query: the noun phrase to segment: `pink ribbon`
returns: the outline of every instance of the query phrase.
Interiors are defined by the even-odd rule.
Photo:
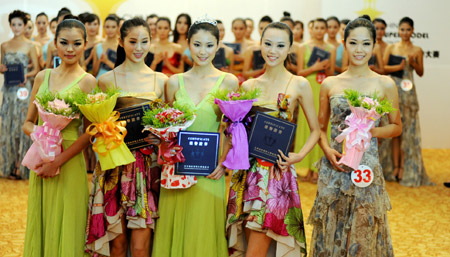
[[[38,147],[38,152],[41,158],[45,162],[50,162],[54,160],[56,156],[62,152],[62,143],[63,139],[61,135],[61,131],[59,129],[52,127],[50,123],[44,122],[42,126],[36,126],[34,130],[31,134],[31,138]]]

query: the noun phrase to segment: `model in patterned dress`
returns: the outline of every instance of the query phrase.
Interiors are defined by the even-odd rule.
[[[320,161],[318,186],[316,198],[308,220],[314,227],[312,234],[310,256],[378,256],[382,257],[394,255],[387,216],[387,211],[391,209],[389,197],[387,193],[377,150],[377,138],[381,138],[397,136],[401,133],[401,121],[398,109],[398,101],[397,90],[393,81],[388,77],[377,74],[370,69],[368,63],[372,55],[375,41],[375,29],[370,20],[363,18],[358,18],[347,25],[344,36],[344,44],[349,56],[349,69],[336,77],[327,78],[322,84],[320,95],[320,105],[319,120],[321,127],[321,135],[319,143],[325,155]],[[346,89],[358,90],[362,95],[371,95],[375,92],[382,98],[387,98],[397,110],[389,113],[389,124],[383,127],[375,127],[370,130],[372,137],[369,147],[364,153],[360,164],[368,166],[372,171],[373,182],[366,187],[359,187],[351,182],[351,173],[336,162],[342,157],[342,143],[338,143],[335,138],[340,134],[345,126],[346,117],[351,113],[349,105],[343,94]],[[327,125],[331,121],[331,142],[327,136]]]
[[[25,81],[23,84],[11,85],[4,84],[2,88],[3,98],[0,113],[1,120],[0,135],[0,177],[8,177],[18,179],[22,178],[27,179],[29,175],[29,169],[20,164],[31,143],[30,139],[22,130],[22,125],[26,119],[26,115],[31,93],[31,87],[30,78],[35,76],[38,70],[38,62],[36,50],[32,42],[24,37],[25,25],[28,20],[25,13],[16,10],[9,14],[9,24],[14,35],[13,38],[1,44],[1,59],[0,72],[3,73],[7,70],[7,65],[16,64],[21,64],[24,68]],[[28,90],[28,96],[24,99],[19,99],[16,92],[23,87]],[[30,59],[33,68],[28,70]]]
[[[297,176],[294,164],[302,160],[317,142],[320,132],[313,100],[311,88],[307,80],[302,77],[293,75],[285,68],[284,63],[288,55],[293,39],[292,32],[285,23],[270,23],[263,32],[261,44],[262,55],[266,63],[265,73],[259,78],[246,81],[242,86],[246,89],[259,88],[263,92],[258,101],[258,105],[274,110],[277,117],[291,121],[294,110],[300,106],[307,119],[311,135],[298,153],[291,152],[287,157],[280,152],[280,157],[276,165],[259,159],[253,159],[250,170],[234,170],[232,177],[227,212],[227,233],[230,255],[235,256],[266,256],[269,251],[269,257],[276,251],[275,256],[306,256],[306,242]],[[268,249],[273,239],[276,249]],[[244,245],[248,241],[248,248]]]

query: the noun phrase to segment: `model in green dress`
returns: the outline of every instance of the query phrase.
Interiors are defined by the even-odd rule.
[[[228,256],[228,252],[225,231],[226,208],[224,168],[221,164],[225,156],[219,158],[219,165],[212,174],[206,177],[197,176],[198,182],[190,188],[184,189],[167,189],[161,188],[159,203],[159,219],[156,226],[152,255],[162,257],[186,257],[213,256],[217,257]],[[188,72],[172,76],[169,80],[166,89],[166,99],[169,103],[176,102],[189,105],[196,109],[196,119],[194,123],[188,130],[193,131],[218,132],[222,115],[219,108],[213,102],[212,92],[220,88],[224,88],[232,90],[238,90],[238,79],[233,75],[219,71],[211,64],[219,43],[219,32],[214,22],[202,20],[194,23],[189,30],[189,46],[194,62],[193,68]]]
[[[327,30],[327,22],[323,19],[316,19],[312,28],[313,36],[312,40],[301,46],[299,53],[299,61],[297,74],[305,77],[310,84],[313,92],[316,111],[318,114],[319,108],[319,97],[321,81],[327,76],[334,75],[335,52],[335,48],[330,44],[325,43],[324,36]],[[306,119],[303,113],[299,112],[297,123],[298,127],[297,127],[295,143],[295,151],[298,152],[303,146],[309,136],[310,132]],[[316,173],[317,169],[315,165],[324,154],[317,144],[302,161],[296,165],[297,169],[301,168],[311,170]],[[320,48],[331,53],[329,60],[319,60],[309,67],[307,64],[311,56],[314,47]]]
[[[28,208],[27,215],[27,224],[23,257],[45,257],[49,256],[62,257],[79,257],[85,255],[84,248],[88,195],[88,186],[84,159],[81,151],[89,145],[89,134],[84,134],[79,137],[78,130],[81,123],[80,119],[75,119],[62,130],[62,141],[63,152],[57,156],[53,162],[38,164],[39,172],[30,171]],[[59,24],[56,37],[56,47],[62,60],[61,65],[53,71],[49,69],[41,72],[37,75],[31,97],[31,103],[37,95],[50,91],[57,92],[63,97],[68,95],[77,90],[88,92],[95,86],[96,80],[92,75],[88,74],[79,66],[78,61],[83,54],[86,34],[84,27],[79,21],[67,20]],[[29,135],[33,131],[38,113],[35,105],[30,104],[24,128],[25,133]],[[40,119],[38,124],[43,125]],[[59,167],[60,173],[56,174]]]

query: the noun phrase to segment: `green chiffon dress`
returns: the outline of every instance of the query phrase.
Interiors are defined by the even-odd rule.
[[[198,182],[193,186],[187,189],[166,189],[161,187],[159,206],[159,218],[156,225],[152,256],[165,257],[189,257],[212,256],[217,257],[228,256],[227,244],[225,233],[226,211],[225,186],[225,176],[218,180],[214,180],[199,176],[197,176]],[[212,95],[208,94],[196,107],[191,100],[184,86],[183,74],[179,74],[179,89],[176,93],[176,102],[195,106],[197,117],[193,125],[187,129],[191,131],[217,132],[219,128],[221,115],[220,109],[213,102]],[[223,73],[216,83],[210,93],[218,89],[224,78],[227,73]]]
[[[306,142],[310,134],[310,130],[307,121],[306,117],[302,111],[298,111],[297,126],[295,141],[295,152],[299,152],[303,146]],[[323,155],[323,151],[317,143],[312,150],[307,154],[303,160],[295,165],[297,169],[301,168],[305,168],[317,172],[318,170],[316,164],[320,159]],[[306,78],[310,84],[313,94],[314,100],[314,104],[317,114],[319,110],[319,100],[320,90],[321,84],[318,83],[316,79],[318,72],[310,73]],[[306,46],[304,57],[304,69],[308,68],[307,64],[313,50],[307,45]],[[328,138],[330,138],[330,126],[329,124],[328,133]],[[327,46],[326,51],[329,51],[329,46]]]
[[[82,151],[60,167],[60,174],[52,178],[45,179],[38,177],[34,171],[30,171],[28,201],[27,224],[23,257],[72,257],[89,256],[84,253],[84,249],[88,196],[88,186],[85,163]],[[62,145],[65,150],[72,145],[78,138],[78,129],[81,124],[81,120],[75,119],[62,130],[63,141]],[[79,88],[78,83],[85,75],[86,73],[75,80],[68,86],[59,92],[63,97],[68,94]],[[37,94],[38,95],[48,91],[48,85],[51,70],[49,68],[46,72],[44,81],[41,85]],[[42,125],[42,120],[39,120],[39,125]]]

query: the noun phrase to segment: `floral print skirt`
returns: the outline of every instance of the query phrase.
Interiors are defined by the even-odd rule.
[[[306,256],[306,243],[302,211],[295,168],[293,164],[288,171],[282,172],[278,167],[271,164],[268,165],[264,162],[260,160],[254,160],[250,170],[235,170],[232,178],[227,211],[227,235],[229,243],[229,251],[231,256],[245,256],[245,248],[244,223],[246,228],[264,233],[276,242],[276,256]]]
[[[156,161],[156,152],[146,156],[138,150],[131,151],[136,159],[136,162],[109,170],[102,171],[99,164],[97,164],[91,184],[91,191],[89,201],[89,209],[87,226],[86,231],[86,251],[92,252],[94,256],[98,254],[109,256],[110,251],[109,246],[109,242],[125,231],[122,231],[121,219],[124,214],[129,229],[150,228],[154,228],[155,224],[155,220],[158,216],[157,211],[157,202],[159,194],[159,183],[161,170]]]

